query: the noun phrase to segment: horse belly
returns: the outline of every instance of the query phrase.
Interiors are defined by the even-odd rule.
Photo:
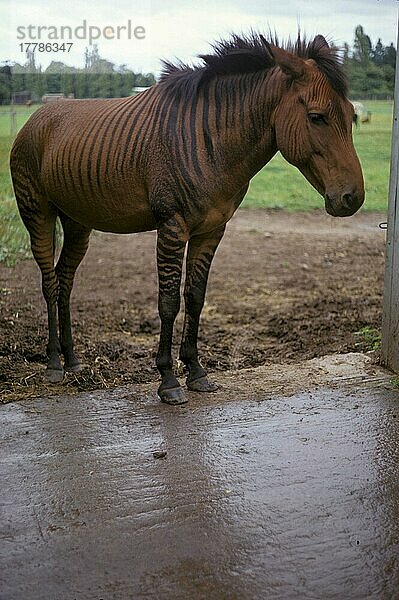
[[[93,229],[106,232],[125,234],[153,230],[157,227],[152,214],[148,209],[140,206],[132,206],[130,211],[118,212],[112,210],[100,210],[94,217],[90,212],[84,220],[86,225]],[[74,215],[69,215],[76,220],[82,223],[82,213]]]
[[[114,189],[113,193],[83,194],[77,193],[75,189],[66,186],[62,189],[47,189],[45,195],[48,201],[65,214],[74,220],[92,229],[108,232],[119,233],[131,233],[156,229],[155,221],[146,196],[139,190],[133,192]]]
[[[127,174],[121,176],[111,172],[107,178],[103,178],[98,181],[82,179],[77,172],[68,173],[60,178],[49,175],[53,171],[44,169],[42,180],[43,195],[61,211],[74,220],[93,229],[116,233],[131,233],[155,229],[156,225],[144,184],[139,180]]]

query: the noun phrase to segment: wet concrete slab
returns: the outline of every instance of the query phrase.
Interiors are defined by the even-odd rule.
[[[399,394],[380,379],[372,383],[313,389],[286,397],[259,393],[227,400],[217,395],[190,395],[190,403],[182,407],[163,406],[151,391],[117,390],[53,399],[29,400],[1,407],[0,506],[0,600],[173,599],[247,600],[268,599],[399,599]]]

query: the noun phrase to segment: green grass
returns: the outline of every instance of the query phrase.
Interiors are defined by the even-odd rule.
[[[4,262],[8,266],[12,266],[20,259],[30,256],[30,243],[28,234],[21,220],[13,196],[1,197],[0,220],[0,262]]]
[[[4,262],[8,265],[12,265],[19,259],[30,255],[30,246],[29,237],[26,230],[21,221],[15,202],[9,170],[9,154],[13,140],[13,136],[11,130],[11,121],[8,106],[0,106],[0,261]],[[24,106],[16,107],[16,122],[17,130],[23,126],[29,116],[36,109],[33,107],[28,109]]]
[[[381,349],[381,343],[382,335],[381,331],[371,326],[365,326],[360,330],[354,333],[361,338],[365,347],[366,351],[375,351]]]
[[[397,376],[390,379],[391,386],[392,385],[395,389],[399,389],[399,376]]]
[[[385,211],[387,207],[391,141],[392,113],[392,102],[384,101],[364,101],[365,108],[373,113],[369,124],[360,124],[358,128],[354,128],[354,141],[364,172],[366,188],[366,200],[363,210],[374,210]],[[249,208],[282,208],[288,210],[310,210],[324,207],[324,201],[305,179],[300,172],[285,161],[279,153],[253,179],[242,206]],[[8,165],[9,153],[12,143],[9,111],[9,107],[0,107],[0,261],[5,261],[9,264],[28,253],[29,243],[27,234],[18,214],[14,199]],[[23,106],[17,108],[16,123],[19,130],[36,107],[27,108]]]

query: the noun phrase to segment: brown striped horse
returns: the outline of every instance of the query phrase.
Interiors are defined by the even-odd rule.
[[[70,314],[70,297],[75,271],[86,253],[91,229],[117,233],[157,230],[158,302],[161,330],[156,363],[162,379],[158,392],[161,400],[171,404],[181,404],[187,399],[174,373],[171,351],[174,322],[180,307],[180,284],[186,245],[185,317],[180,356],[188,371],[186,383],[190,390],[210,392],[216,389],[198,360],[197,336],[210,265],[227,223],[243,199],[251,179],[279,150],[289,163],[294,164],[324,198],[326,211],[333,216],[352,216],[364,202],[364,189],[362,173],[352,140],[353,107],[347,99],[346,79],[336,50],[320,35],[311,41],[299,39],[282,47],[275,38],[270,43],[259,33],[245,37],[233,36],[214,45],[212,54],[200,56],[202,63],[198,66],[165,63],[159,83],[135,97],[119,99],[73,100],[44,106],[35,112],[17,136],[11,152],[11,173],[20,214],[30,235],[32,252],[41,270],[43,294],[47,304],[49,329],[47,379],[53,382],[62,380],[65,369],[77,370],[81,367],[73,349]],[[61,222],[64,234],[62,250],[55,267],[54,262],[54,233],[57,216]]]

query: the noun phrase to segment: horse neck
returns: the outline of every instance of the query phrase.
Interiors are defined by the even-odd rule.
[[[241,163],[244,175],[250,178],[277,152],[274,131],[271,121],[273,112],[280,100],[283,92],[282,86],[275,73],[266,73],[258,72],[228,77],[218,79],[210,84],[208,97],[211,105],[208,120],[204,122],[204,130],[209,129],[209,136],[217,150],[214,155],[221,157],[222,161],[229,163]]]

